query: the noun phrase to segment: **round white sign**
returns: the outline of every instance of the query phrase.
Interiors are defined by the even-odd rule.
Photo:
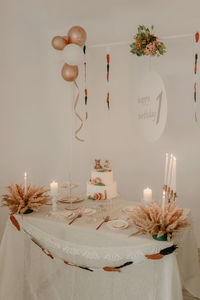
[[[145,139],[152,142],[158,140],[162,134],[164,130],[166,124],[167,118],[167,101],[165,88],[162,79],[158,73],[154,72],[148,72],[142,80],[141,85],[137,99],[137,117],[138,121],[139,129],[141,133]]]

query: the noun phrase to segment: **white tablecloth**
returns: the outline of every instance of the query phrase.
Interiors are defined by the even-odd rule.
[[[181,241],[177,252],[166,256],[160,260],[140,259],[146,254],[158,253],[162,249],[171,245],[173,243],[155,241],[145,237],[136,237],[128,238],[128,234],[135,230],[131,228],[119,233],[109,231],[105,224],[100,231],[95,231],[95,224],[87,224],[84,218],[70,226],[61,218],[50,218],[46,216],[46,209],[23,217],[23,221],[18,217],[19,222],[26,232],[17,231],[8,219],[0,249],[0,300],[7,300],[62,300],[66,299],[81,300],[97,299],[112,300],[126,299],[149,300],[182,300],[182,288],[181,283],[195,296],[200,297],[200,278],[197,251],[193,232],[186,231],[179,237]],[[122,268],[120,273],[116,272],[105,272],[101,267],[106,266],[118,266],[130,260],[138,262]],[[43,252],[36,244],[31,241],[30,236],[34,237],[40,245],[50,251],[54,258],[53,260]],[[91,272],[72,266],[66,265],[63,260],[82,266],[90,267],[95,271]]]

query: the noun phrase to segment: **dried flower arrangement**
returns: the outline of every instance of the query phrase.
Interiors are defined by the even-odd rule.
[[[163,213],[161,205],[157,205],[155,202],[149,203],[148,207],[145,207],[145,205],[141,204],[136,207],[134,211],[134,214],[130,217],[136,226],[138,230],[135,234],[146,233],[152,236],[156,236],[158,238],[166,235],[168,242],[181,228],[191,225],[186,221],[191,210],[188,209],[178,208],[175,201],[168,203],[165,208]]]
[[[158,56],[162,55],[166,53],[166,48],[163,42],[159,41],[157,36],[156,36],[150,32],[149,28],[145,27],[144,25],[140,25],[138,28],[138,33],[134,36],[135,42],[134,42],[130,45],[132,54],[136,54],[138,56],[142,56],[144,55],[149,56],[147,55],[153,56],[157,55]],[[154,29],[153,24],[151,27],[152,31]]]
[[[48,190],[44,189],[44,187],[36,187],[31,184],[30,183],[27,187],[27,191],[25,193],[25,190],[22,185],[14,184],[11,185],[7,187],[9,194],[6,194],[2,195],[2,206],[6,206],[9,208],[11,215],[16,213],[23,214],[28,213],[34,211],[38,211],[40,207],[51,199],[49,195],[45,194]]]

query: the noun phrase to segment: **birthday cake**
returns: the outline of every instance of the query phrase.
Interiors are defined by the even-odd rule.
[[[117,197],[117,185],[115,181],[113,179],[113,172],[111,168],[110,167],[110,162],[106,159],[102,167],[100,160],[95,160],[95,164],[94,168],[91,172],[91,177],[89,183],[87,183],[87,195],[88,199],[95,200],[103,200],[112,199],[116,197]]]

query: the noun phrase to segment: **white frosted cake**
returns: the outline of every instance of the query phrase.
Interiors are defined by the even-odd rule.
[[[105,161],[103,168],[100,163],[100,160],[95,160],[95,166],[93,170],[91,172],[91,177],[89,183],[87,183],[87,195],[88,199],[95,200],[103,200],[115,198],[117,195],[117,186],[113,179],[113,172],[110,168],[110,166],[109,161]]]

